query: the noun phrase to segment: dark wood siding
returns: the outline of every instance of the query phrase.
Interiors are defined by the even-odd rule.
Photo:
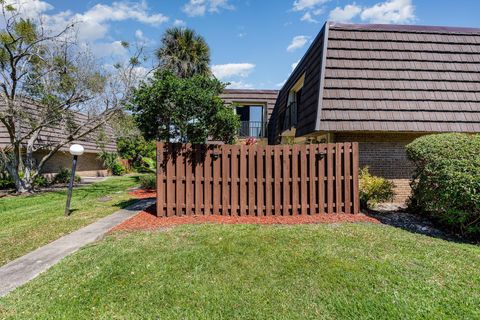
[[[305,80],[302,92],[302,102],[298,110],[298,121],[296,135],[299,136],[305,135],[315,131],[317,115],[319,110],[319,101],[320,79],[322,63],[322,58],[324,43],[324,38],[326,27],[324,27],[317,36],[306,53],[280,91],[269,125],[269,143],[279,143],[278,139],[282,129],[280,128],[282,121],[281,116],[287,107],[289,93],[297,81],[305,74]]]
[[[275,105],[278,94],[278,90],[270,90],[236,89],[226,89],[220,96],[223,101],[228,104],[235,103],[253,103],[251,104],[259,103],[265,105],[267,109],[267,117],[266,121],[269,121]]]

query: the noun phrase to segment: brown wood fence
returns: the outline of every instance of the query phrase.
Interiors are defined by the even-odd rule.
[[[358,180],[358,143],[258,146],[232,145],[201,145],[169,144],[157,143],[157,212],[158,216],[201,215],[281,215],[350,213],[355,214],[359,212]]]

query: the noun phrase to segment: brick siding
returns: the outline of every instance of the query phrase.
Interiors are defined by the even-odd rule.
[[[400,133],[335,133],[334,138],[335,142],[341,142],[354,141],[359,142],[359,155],[360,167],[369,166],[369,170],[371,174],[383,177],[393,181],[396,186],[395,191],[396,193],[395,202],[405,202],[410,195],[411,191],[409,183],[414,167],[412,163],[408,160],[406,155],[405,146],[416,138],[422,134]]]

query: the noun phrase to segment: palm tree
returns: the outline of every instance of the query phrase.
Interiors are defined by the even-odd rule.
[[[204,38],[191,29],[185,28],[175,28],[166,29],[161,41],[161,46],[156,50],[156,55],[159,60],[159,67],[165,69],[169,70],[178,76],[183,78],[190,77],[197,74],[206,75],[212,75],[209,67],[210,61],[210,50]]]

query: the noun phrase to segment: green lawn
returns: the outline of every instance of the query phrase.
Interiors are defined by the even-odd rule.
[[[125,176],[123,177],[112,177],[105,181],[84,187],[74,189],[71,206],[74,211],[70,217],[64,217],[64,213],[66,198],[66,191],[51,192],[30,196],[9,197],[0,199],[0,266],[8,262],[81,227],[112,213],[127,204],[127,200],[131,198],[126,192],[127,188],[137,185],[138,176]],[[98,199],[105,196],[111,196],[111,201],[101,203]]]
[[[33,281],[0,300],[0,318],[15,319],[323,319],[480,319],[480,246],[455,243],[414,234],[388,226],[365,224],[332,224],[326,225],[283,226],[229,225],[201,225],[176,227],[165,232],[139,233],[117,233],[76,253]]]

